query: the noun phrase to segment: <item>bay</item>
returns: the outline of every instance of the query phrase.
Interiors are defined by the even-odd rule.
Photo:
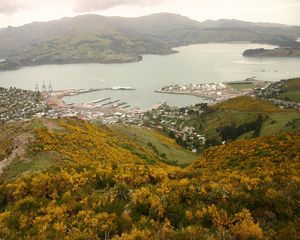
[[[40,90],[44,81],[47,85],[51,82],[54,90],[66,89],[93,88],[99,88],[119,86],[136,88],[136,91],[103,91],[88,93],[70,97],[66,97],[65,101],[71,103],[86,103],[97,99],[109,97],[113,99],[118,99],[122,102],[127,102],[133,107],[138,107],[142,109],[148,109],[159,102],[166,102],[171,105],[183,106],[202,102],[206,100],[194,96],[170,95],[157,93],[153,92],[160,89],[164,86],[177,84],[182,85],[192,83],[192,84],[205,83],[234,81],[243,80],[249,77],[255,76],[259,80],[266,80],[275,81],[295,77],[300,77],[300,58],[246,58],[242,56],[243,51],[250,48],[274,48],[274,46],[248,43],[235,43],[221,44],[212,43],[186,46],[174,49],[180,52],[176,54],[162,56],[158,55],[143,55],[143,61],[131,63],[119,64],[83,64],[49,65],[27,67],[17,70],[0,72],[0,87],[15,87],[34,90],[36,82],[39,84]]]

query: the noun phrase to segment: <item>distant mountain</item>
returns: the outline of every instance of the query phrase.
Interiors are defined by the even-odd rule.
[[[284,28],[289,27],[288,25],[273,23],[256,22],[252,22],[242,21],[234,19],[220,19],[218,20],[207,20],[201,23],[203,25],[201,26],[212,27],[242,27],[240,28],[246,27],[248,28],[252,26],[255,27],[259,27]]]
[[[281,34],[281,37],[285,36],[286,37],[291,37],[293,40],[300,36],[300,27],[298,26],[290,26],[282,24],[272,23],[267,23],[259,22],[257,23],[241,21],[233,19],[230,20],[226,19],[221,19],[216,21],[208,20],[201,23],[201,24],[203,28],[221,28],[226,29],[230,28],[235,29],[247,29],[247,30],[262,34],[270,34],[277,37]],[[280,43],[277,45],[281,45]]]
[[[171,48],[184,45],[200,43],[216,42],[247,41],[261,43],[265,43],[287,47],[300,45],[294,40],[300,36],[300,27],[293,27],[277,24],[243,22],[236,20],[225,20],[198,22],[177,14],[161,13],[136,18],[108,17],[97,15],[84,15],[47,22],[36,22],[19,27],[9,27],[0,31],[0,59],[6,59],[0,63],[0,70],[13,69],[26,66],[46,64],[75,63],[86,63],[90,62],[101,63],[128,62],[141,60],[140,54],[169,54],[174,52]]]

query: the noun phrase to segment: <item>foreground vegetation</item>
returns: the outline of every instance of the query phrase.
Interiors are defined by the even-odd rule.
[[[11,134],[26,133],[31,137],[25,147],[26,151],[23,161],[31,162],[29,157],[34,157],[33,161],[43,163],[46,156],[51,163],[41,171],[23,172],[22,176],[5,175],[0,186],[0,238],[9,239],[163,239],[296,239],[299,234],[299,184],[300,132],[284,133],[248,140],[240,140],[221,146],[210,148],[187,168],[182,168],[162,163],[163,158],[158,156],[154,151],[112,130],[76,119],[68,118],[54,121],[36,121],[17,126],[9,125]]]

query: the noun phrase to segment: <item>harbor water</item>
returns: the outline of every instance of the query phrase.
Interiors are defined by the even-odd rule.
[[[147,55],[143,56],[143,61],[123,64],[78,64],[56,65],[47,65],[31,67],[27,67],[17,70],[0,72],[0,87],[16,87],[24,89],[35,89],[36,81],[41,87],[44,81],[47,85],[51,82],[54,90],[69,89],[108,88],[119,89],[113,87],[130,87],[136,90],[107,90],[95,92],[91,92],[73,96],[66,97],[65,101],[69,103],[89,103],[100,99],[111,98],[112,100],[117,99],[128,104],[132,107],[138,107],[142,109],[147,109],[160,102],[166,102],[171,105],[183,106],[202,102],[206,100],[194,96],[172,95],[157,93],[153,91],[158,90],[167,85],[178,85],[234,81],[238,81],[243,80],[249,77],[256,76],[256,80],[266,80],[275,81],[295,77],[300,77],[300,58],[246,58],[242,56],[243,50],[251,48],[272,48],[275,46],[245,43],[238,43],[234,44],[203,44],[181,47],[176,49],[179,53],[165,56],[153,55]]]

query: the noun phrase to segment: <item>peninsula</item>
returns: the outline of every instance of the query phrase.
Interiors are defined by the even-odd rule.
[[[161,93],[171,94],[190,95],[209,99],[215,102],[219,102],[223,101],[240,96],[249,95],[253,94],[255,89],[259,88],[263,88],[269,85],[271,82],[265,81],[255,80],[255,75],[254,77],[248,78],[243,81],[236,81],[220,83],[191,84],[189,84],[182,86],[177,85],[167,86],[164,87],[160,90],[155,91]]]

